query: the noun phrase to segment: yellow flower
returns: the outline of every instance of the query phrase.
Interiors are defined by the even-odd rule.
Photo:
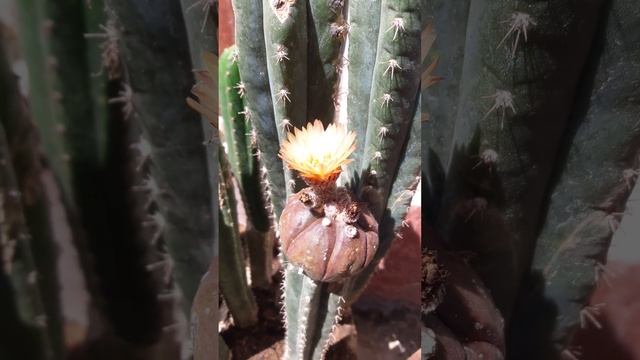
[[[335,181],[341,172],[341,167],[351,162],[348,158],[355,149],[355,133],[349,131],[343,126],[330,124],[325,130],[320,120],[315,121],[300,129],[296,128],[287,134],[287,138],[282,144],[279,156],[283,159],[290,168],[299,172],[301,177],[310,185],[319,183],[324,184]]]

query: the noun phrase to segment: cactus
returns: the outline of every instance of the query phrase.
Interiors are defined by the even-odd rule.
[[[149,191],[160,210],[149,217],[158,236],[163,238],[174,261],[177,281],[189,305],[193,300],[201,276],[205,273],[213,254],[213,195],[208,174],[207,155],[203,143],[205,138],[201,123],[185,105],[183,100],[189,88],[190,63],[188,49],[185,45],[186,36],[181,13],[177,11],[171,11],[173,5],[166,3],[157,3],[152,6],[135,3],[126,4],[107,2],[109,8],[118,22],[128,29],[121,40],[123,59],[127,72],[129,85],[132,90],[131,101],[139,119],[143,136],[150,146],[149,159],[151,165]],[[154,26],[143,27],[137,16],[147,15],[158,14],[162,20]],[[183,27],[179,32],[168,27],[173,21]],[[175,47],[168,51],[169,39]],[[154,71],[149,70],[152,65],[158,68]],[[161,47],[158,37],[164,38]],[[156,21],[155,17],[149,17],[150,22]],[[166,65],[158,59],[164,59]],[[187,173],[193,176],[184,177]]]
[[[638,24],[634,1],[618,0],[613,1],[518,3],[503,1],[489,3],[433,1],[429,7],[425,33],[434,41],[426,61],[434,75],[442,75],[442,80],[422,90],[428,118],[423,124],[424,154],[426,176],[427,220],[434,231],[424,245],[437,250],[443,271],[449,271],[442,297],[430,305],[424,322],[435,332],[436,344],[454,338],[445,351],[466,348],[467,353],[522,359],[555,359],[576,357],[569,347],[572,335],[590,308],[586,304],[606,259],[607,251],[618,221],[636,179],[638,130],[632,114],[637,104],[630,95],[638,90],[632,79],[637,70],[638,36],[626,37]],[[477,277],[480,285],[473,292],[463,296],[454,289],[470,277]],[[473,252],[468,269],[446,267],[462,252]],[[477,309],[495,309],[500,311],[481,314]],[[434,284],[425,280],[424,289],[434,289]],[[497,327],[504,317],[506,333]],[[461,314],[456,320],[447,315],[453,312]],[[459,23],[467,23],[463,33]],[[567,46],[556,47],[558,40]]]
[[[27,104],[19,91],[17,77],[11,72],[4,44],[0,44],[0,91],[5,95],[0,102],[2,167],[2,239],[0,249],[3,267],[2,274],[2,298],[7,301],[2,317],[8,319],[1,332],[7,336],[0,352],[8,351],[1,356],[30,359],[52,359],[61,353],[61,330],[58,326],[58,285],[51,273],[51,264],[55,264],[55,258],[49,224],[49,216],[43,187],[40,178],[42,170],[38,157],[35,130],[28,113]],[[47,307],[44,301],[45,297],[49,303]]]
[[[60,92],[56,91],[54,68],[55,58],[50,54],[51,46],[47,40],[47,35],[50,36],[51,24],[44,21],[46,14],[45,4],[39,1],[33,2],[19,2],[21,43],[30,73],[29,89],[31,93],[29,105],[34,121],[40,130],[52,134],[59,134],[65,120],[60,102]],[[53,350],[52,358],[59,359],[64,357],[62,332],[63,328],[56,263],[55,245],[48,225],[44,226],[49,220],[45,196],[41,192],[35,200],[32,209],[25,209],[34,237],[34,259],[40,275],[44,294],[51,294],[51,299],[45,303],[47,329]],[[41,145],[47,153],[51,154],[48,165],[54,170],[61,187],[67,194],[71,193],[71,171],[66,160],[67,156],[62,137],[58,136],[51,136],[41,140]],[[14,104],[22,100],[16,86],[13,91]],[[22,118],[12,119],[15,124],[31,121],[23,113]],[[16,135],[8,125],[6,129],[9,138]],[[40,178],[36,183],[40,192],[43,186]],[[37,169],[37,177],[41,176]]]
[[[195,294],[216,253],[216,249],[217,147],[205,142],[215,130],[190,110],[184,100],[194,80],[192,67],[201,67],[197,35],[206,32],[200,45],[215,37],[216,25],[213,16],[203,18],[174,2],[112,2],[72,0],[64,1],[35,0],[17,3],[20,14],[20,35],[30,81],[28,101],[35,127],[30,122],[29,113],[3,52],[0,67],[2,93],[11,94],[0,102],[2,125],[7,139],[0,142],[6,150],[6,175],[13,166],[24,213],[24,233],[30,233],[33,264],[29,266],[28,241],[20,239],[19,256],[11,259],[20,271],[12,273],[8,282],[2,274],[2,293],[12,294],[6,299],[19,305],[15,324],[34,333],[23,340],[43,343],[30,349],[48,359],[66,358],[58,284],[56,242],[61,241],[51,228],[50,202],[62,202],[65,225],[69,227],[91,298],[91,327],[96,329],[83,347],[73,352],[91,351],[103,341],[115,341],[120,345],[109,349],[124,352],[106,355],[115,358],[138,356],[161,359],[172,358],[172,350],[158,355],[157,348],[174,349],[176,340],[181,343],[184,357],[190,356],[191,348],[183,318],[190,318]],[[35,283],[42,294],[47,323],[33,332],[28,306],[37,306],[33,289]],[[2,197],[11,213],[12,229],[20,223],[19,208],[13,200]],[[7,292],[7,285],[21,285],[20,272],[34,266],[27,285]],[[209,7],[200,15],[213,14],[216,7]],[[2,175],[8,187],[12,177]],[[194,305],[193,314],[201,309]]]
[[[352,302],[362,290],[403,222],[409,202],[420,178],[420,144],[418,126],[420,19],[420,5],[418,1],[349,2],[347,10],[344,2],[312,2],[263,1],[262,6],[250,1],[238,0],[233,3],[236,20],[236,38],[240,76],[246,90],[245,103],[250,113],[261,158],[267,169],[266,179],[280,236],[291,229],[283,223],[282,210],[288,198],[304,187],[303,177],[282,165],[277,156],[279,148],[293,129],[302,127],[317,118],[326,126],[331,123],[347,126],[356,138],[354,161],[348,166],[338,184],[346,184],[351,197],[368,207],[379,225],[380,246],[371,262],[366,262],[363,270],[338,282],[323,282],[288,260],[285,252],[283,298],[286,333],[285,344],[285,357],[291,359],[323,358],[329,347],[331,334],[347,302]],[[306,182],[313,187],[313,179],[304,178]],[[321,241],[331,241],[323,236]]]
[[[236,325],[242,327],[254,326],[258,319],[258,309],[246,277],[245,266],[246,256],[239,231],[238,206],[244,206],[249,221],[256,223],[258,228],[269,230],[270,222],[266,209],[261,205],[262,195],[258,190],[261,186],[259,179],[259,164],[254,154],[253,135],[242,100],[243,92],[235,59],[236,54],[233,49],[225,49],[220,57],[219,74],[215,72],[214,55],[207,52],[202,54],[207,69],[197,71],[198,80],[192,91],[193,97],[186,100],[192,108],[208,118],[212,125],[216,126],[217,111],[211,105],[216,90],[214,76],[218,75],[219,82],[220,106],[225,133],[226,151],[221,147],[218,152],[220,206],[219,211],[221,251],[224,255],[220,260],[220,288]],[[267,238],[257,238],[247,237],[251,265],[252,285],[267,286],[270,281],[269,277],[271,265],[272,247]],[[236,199],[236,192],[240,194],[241,199]]]
[[[239,236],[237,213],[237,200],[235,196],[231,169],[224,155],[224,151],[219,149],[220,169],[219,181],[220,206],[219,213],[220,251],[223,255],[220,261],[220,289],[227,303],[236,324],[241,327],[248,327],[257,324],[257,308],[255,300],[248,285],[245,270],[245,256]]]
[[[0,284],[3,303],[3,323],[1,332],[10,339],[4,339],[5,345],[1,346],[0,355],[7,358],[44,359],[51,358],[53,349],[47,332],[46,321],[47,317],[44,310],[42,292],[38,285],[38,272],[33,260],[31,241],[26,222],[17,182],[10,156],[9,148],[4,128],[0,125],[0,160],[2,164],[0,176],[0,263],[2,267],[0,271]]]
[[[233,173],[238,181],[238,187],[247,216],[248,228],[244,233],[246,240],[251,268],[251,275],[252,285],[260,287],[268,287],[271,282],[271,273],[273,253],[273,234],[269,212],[266,207],[263,192],[261,168],[257,155],[251,123],[246,114],[244,99],[245,86],[240,80],[238,68],[236,61],[237,49],[233,47],[224,50],[220,57],[219,76],[219,83],[220,105],[224,127],[226,147],[229,160]]]

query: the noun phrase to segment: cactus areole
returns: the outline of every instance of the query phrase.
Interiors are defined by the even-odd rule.
[[[355,202],[348,190],[337,186],[336,181],[344,165],[352,161],[348,158],[355,148],[355,134],[344,127],[331,124],[325,129],[320,121],[316,120],[305,128],[295,129],[293,133],[289,133],[281,148],[280,156],[291,169],[296,170],[309,186],[290,196],[280,218],[280,237],[284,254],[289,262],[301,268],[307,276],[316,281],[330,282],[345,279],[355,274],[367,266],[373,258],[378,246],[378,223],[365,204]]]

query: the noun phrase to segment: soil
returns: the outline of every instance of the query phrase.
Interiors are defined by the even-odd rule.
[[[413,354],[420,353],[420,326],[421,322],[420,311],[416,305],[410,307],[382,299],[364,299],[353,305],[353,317],[358,331],[357,344],[357,358],[369,360],[402,360],[418,358]]]
[[[243,329],[232,325],[222,332],[222,336],[233,355],[233,359],[243,360],[244,359],[279,359],[283,351],[282,341],[285,333],[280,315],[280,309],[277,299],[279,299],[279,284],[282,280],[281,274],[277,273],[273,278],[272,286],[268,289],[252,289],[259,309],[257,325],[247,329]]]
[[[278,360],[282,358],[284,351],[284,338],[285,332],[282,321],[278,299],[280,299],[280,284],[282,280],[281,272],[274,274],[271,289],[252,289],[259,308],[258,325],[248,329],[242,329],[230,324],[227,318],[227,324],[228,328],[221,333],[232,354],[232,360]],[[357,359],[354,349],[355,343],[355,332],[350,326],[349,331],[342,331],[342,335],[337,336],[339,340],[332,346],[326,356],[326,360],[348,360]],[[351,317],[347,315],[343,318],[342,323],[347,324],[351,323]]]

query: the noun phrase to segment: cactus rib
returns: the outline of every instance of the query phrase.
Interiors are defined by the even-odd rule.
[[[109,11],[126,31],[122,33],[122,55],[132,93],[132,100],[142,131],[143,138],[150,144],[150,175],[156,182],[160,191],[154,200],[160,211],[151,216],[151,222],[166,244],[175,266],[175,277],[185,299],[184,310],[188,314],[201,278],[206,272],[214,252],[213,190],[210,186],[206,148],[202,145],[205,138],[200,119],[186,107],[183,100],[191,85],[191,68],[186,31],[178,2],[157,1],[152,4],[142,1],[121,2],[107,1]]]
[[[369,99],[373,75],[373,70],[376,64],[376,54],[380,24],[381,0],[349,0],[348,5],[348,19],[351,29],[348,39],[348,87],[347,108],[348,127],[355,132],[358,140],[356,144],[357,148],[352,155],[353,159],[353,165],[345,175],[345,183],[354,190],[359,187],[361,166],[368,121],[369,107]]]
[[[420,1],[406,0],[400,2],[382,1],[377,55],[373,75],[371,93],[369,104],[369,113],[364,150],[364,156],[361,173],[366,178],[361,188],[363,198],[367,200],[374,215],[380,219],[385,211],[387,200],[407,136],[416,107],[419,82],[419,73],[420,37],[422,25],[420,19]],[[403,25],[397,36],[385,27],[393,24],[396,19],[402,19]]]
[[[308,40],[307,109],[306,120],[320,119],[326,126],[333,121],[339,95],[338,82],[341,68],[345,66],[342,56],[343,45],[350,27],[343,14],[344,6],[342,1],[311,0],[308,4]]]
[[[259,149],[259,158],[264,167],[268,189],[268,195],[273,206],[274,218],[279,218],[285,203],[287,184],[285,180],[282,161],[278,156],[279,146],[279,138],[272,100],[267,67],[267,56],[273,56],[272,52],[267,54],[265,47],[262,7],[262,3],[253,1],[241,0],[234,0],[233,4],[236,23],[236,35],[239,60],[238,65],[243,83],[246,90],[246,104],[252,116],[251,121],[256,134],[256,142]],[[243,76],[241,74],[251,74]]]
[[[471,2],[464,53],[479,56],[465,56],[459,94],[454,135],[439,221],[442,231],[454,247],[482,254],[474,264],[507,320],[512,309],[521,276],[530,263],[535,243],[535,235],[544,195],[575,95],[575,90],[591,41],[603,1],[597,0],[578,3],[570,0],[517,5],[506,1],[488,3]],[[511,29],[513,16],[527,16],[527,25],[528,41],[521,39]],[[483,152],[490,150],[498,153],[499,161],[491,166],[476,166]],[[552,45],[558,37],[571,46],[559,47]],[[511,37],[501,44],[506,35]]]
[[[237,215],[236,210],[237,204],[233,188],[231,169],[224,155],[224,150],[219,149],[220,173],[219,192],[220,200],[219,221],[220,251],[223,255],[220,259],[220,285],[222,293],[225,298],[235,322],[239,327],[246,327],[254,325],[257,321],[257,306],[247,283],[243,250],[240,241],[237,225]]]
[[[635,30],[640,24],[637,3],[633,1],[616,0],[607,6],[606,19],[602,24],[593,47],[585,78],[581,83],[576,109],[570,120],[567,145],[563,150],[556,171],[557,176],[550,191],[548,208],[538,240],[531,273],[522,291],[523,307],[533,306],[541,310],[535,319],[527,317],[522,319],[534,324],[521,340],[521,348],[513,348],[516,353],[531,351],[533,356],[550,358],[562,352],[580,323],[581,312],[589,310],[584,308],[596,284],[598,267],[605,262],[610,243],[637,177],[637,169],[640,165],[640,131],[637,120],[638,100],[627,97],[638,90],[637,84],[625,80],[640,78],[640,67],[637,62],[640,52],[640,38]],[[547,329],[548,324],[552,324],[551,343],[537,345],[532,339],[544,339],[538,332]],[[544,304],[555,304],[553,311]]]
[[[263,21],[265,41],[266,58],[274,116],[277,128],[279,142],[284,141],[290,126],[301,127],[307,123],[307,83],[308,79],[307,54],[307,1],[301,1],[293,2],[277,0],[263,0]],[[284,171],[287,192],[287,196],[300,189],[305,185],[285,166]]]
[[[225,139],[228,157],[235,176],[238,181],[240,195],[248,218],[247,227],[244,234],[249,252],[252,285],[260,287],[267,287],[270,283],[273,253],[273,241],[270,215],[265,205],[265,200],[262,193],[260,166],[256,153],[255,144],[252,140],[254,135],[250,119],[246,116],[250,113],[243,100],[245,93],[244,85],[240,79],[236,57],[238,49],[234,46],[224,50],[220,58],[219,77],[219,91],[221,102],[221,110],[225,133]]]

